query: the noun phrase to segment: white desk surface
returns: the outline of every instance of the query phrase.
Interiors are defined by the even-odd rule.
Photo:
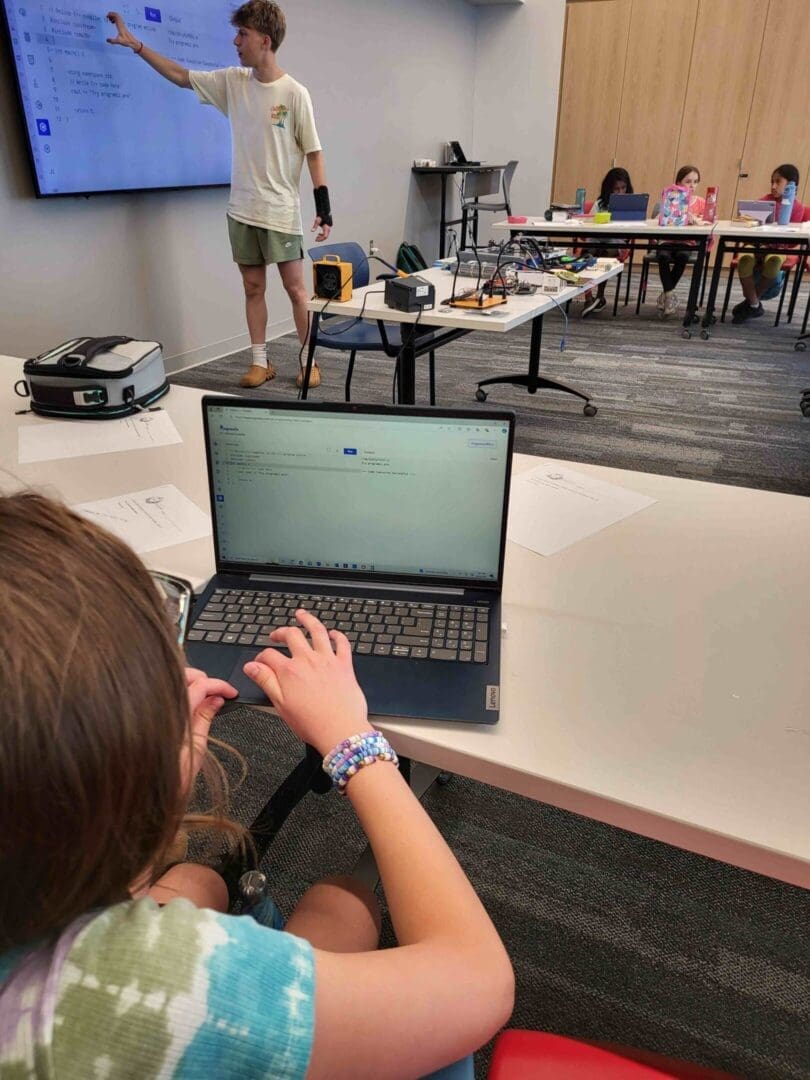
[[[528,215],[526,223],[511,223],[505,219],[494,222],[490,227],[495,232],[510,233],[514,232],[571,235],[580,233],[585,236],[597,235],[601,232],[608,234],[620,232],[622,236],[633,236],[660,232],[664,230],[678,236],[693,237],[707,236],[712,233],[714,226],[710,224],[673,227],[660,226],[656,218],[639,221],[614,221],[604,224],[595,224],[592,218],[572,218],[566,221],[548,222],[542,214],[535,216]]]
[[[729,220],[718,220],[714,226],[714,235],[718,236],[722,235],[754,240],[765,239],[781,239],[789,242],[799,239],[810,240],[810,222],[787,225],[760,225],[750,226]]]
[[[570,468],[654,497],[653,505],[547,559],[509,543],[504,588],[501,718],[496,727],[383,720],[379,722],[399,751],[420,760],[551,804],[799,885],[810,887],[810,670],[807,647],[810,636],[810,500],[796,496],[574,463]],[[0,461],[8,473],[4,489],[19,483],[40,485],[74,504],[172,481],[204,510],[208,508],[199,391],[175,386],[163,401],[185,441],[182,445],[23,466],[17,465],[17,426],[50,421],[13,414],[23,403],[11,390],[21,361],[0,357],[0,400],[6,420],[0,431]],[[214,568],[210,538],[147,554],[147,564],[202,582]],[[531,467],[536,459],[517,455],[515,472]]]
[[[443,309],[441,301],[452,295],[453,273],[443,269],[433,268],[419,272],[419,276],[434,284],[436,291],[436,307],[431,311],[425,311],[418,320],[421,326],[429,326],[490,332],[508,332],[535,317],[569,301],[597,284],[615,277],[622,272],[622,264],[614,260],[615,265],[606,271],[588,270],[579,274],[587,283],[562,289],[551,298],[539,291],[533,295],[508,296],[507,304],[489,309],[493,314],[454,308]],[[362,312],[365,319],[407,323],[416,323],[416,313],[405,313],[385,306],[383,293],[385,281],[377,281],[354,291],[351,300],[341,303],[316,299],[308,301],[307,309],[343,317],[356,317]],[[455,289],[459,293],[474,286],[476,279],[458,276]],[[539,284],[542,275],[536,272],[522,273],[520,278]]]

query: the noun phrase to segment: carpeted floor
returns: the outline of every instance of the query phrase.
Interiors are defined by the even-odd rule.
[[[810,352],[795,352],[798,324],[773,326],[774,301],[764,318],[738,326],[717,323],[709,341],[681,338],[679,322],[660,323],[650,303],[638,318],[621,305],[616,320],[607,310],[582,320],[579,305],[572,305],[565,351],[559,352],[562,318],[555,312],[546,316],[541,369],[551,377],[586,389],[599,409],[596,417],[584,417],[578,399],[547,390],[530,397],[524,390],[502,385],[491,388],[488,404],[514,408],[517,415],[516,447],[521,452],[799,494],[810,494],[810,426],[798,408],[802,390],[810,386]],[[478,378],[526,370],[529,330],[522,328],[506,335],[473,334],[449,345],[437,354],[437,403],[477,407],[473,397]],[[250,364],[248,350],[177,373],[171,381],[215,391],[239,392],[238,377]],[[393,362],[372,354],[357,357],[352,394],[356,400],[391,401]],[[290,335],[269,343],[269,354],[280,374],[254,393],[261,396],[296,396],[292,377],[297,372],[298,342]],[[342,400],[348,355],[320,349],[318,355],[324,382],[310,394],[311,400]],[[419,361],[418,401],[427,402],[427,358]],[[804,312],[805,295],[801,296],[797,312]]]
[[[423,802],[462,863],[504,938],[517,972],[517,1002],[510,1025],[637,1045],[758,1080],[810,1077],[810,895],[800,890],[456,776],[446,787],[432,787]],[[503,386],[493,391],[489,402],[517,408],[519,449],[525,452],[810,495],[809,423],[798,411],[799,392],[810,383],[810,355],[792,351],[797,327],[772,327],[768,318],[742,327],[718,326],[710,342],[683,341],[675,326],[660,325],[649,306],[638,320],[628,312],[581,321],[574,307],[564,354],[552,351],[560,324],[548,319],[544,369],[592,391],[600,413],[588,420],[573,400],[540,392],[535,398]],[[351,870],[365,843],[347,801],[310,795],[291,816],[263,863],[280,906],[287,914],[304,888],[324,874]],[[243,752],[250,764],[248,779],[234,795],[234,814],[247,824],[300,757],[299,745],[275,717],[239,707],[217,721],[216,734]],[[496,343],[474,335],[443,350],[438,361],[438,401],[470,405],[476,377],[523,367],[529,338],[520,330]],[[179,373],[173,382],[231,392],[248,359],[243,353]],[[359,358],[355,376],[355,398],[390,401],[391,362]],[[290,337],[271,343],[270,353],[282,374],[258,394],[293,396],[298,348]],[[345,358],[322,353],[324,381],[312,400],[341,398]],[[491,1047],[476,1055],[476,1075],[485,1077]],[[383,942],[394,940],[387,922]]]

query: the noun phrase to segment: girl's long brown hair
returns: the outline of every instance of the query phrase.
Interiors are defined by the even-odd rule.
[[[181,792],[180,751],[191,736],[182,656],[150,575],[126,544],[56,502],[31,491],[0,497],[0,904],[0,950],[58,930],[85,911],[126,899],[129,887],[145,870],[161,866],[184,818],[188,794]],[[224,817],[224,789],[215,776],[215,825],[239,833]]]

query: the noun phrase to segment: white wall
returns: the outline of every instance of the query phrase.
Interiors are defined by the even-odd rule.
[[[528,0],[521,6],[480,8],[476,40],[473,149],[475,158],[503,163],[514,158],[519,160],[512,187],[512,208],[515,213],[537,214],[546,209],[550,198],[555,146],[557,114],[565,17],[565,0]],[[490,215],[482,214],[478,239],[487,239]]]
[[[287,5],[288,35],[279,56],[284,67],[311,89],[324,150],[336,224],[333,240],[375,241],[390,258],[403,237],[416,241],[430,257],[436,248],[438,180],[416,180],[408,169],[413,157],[440,157],[445,139],[456,138],[487,159],[521,157],[515,188],[534,206],[546,203],[550,182],[561,44],[557,15],[565,0],[531,0],[522,8],[475,9],[463,0],[330,0],[298,0]],[[231,260],[225,222],[226,189],[38,200],[34,199],[7,55],[0,81],[0,125],[6,150],[0,163],[0,353],[29,356],[77,334],[124,333],[162,341],[171,370],[247,345],[240,278]],[[512,52],[516,43],[541,71],[529,71],[519,114],[487,97],[484,85],[498,58]],[[288,304],[274,276],[269,293],[270,336],[291,329]],[[313,214],[311,188],[306,173],[302,183],[304,218]],[[506,56],[510,85],[517,83],[516,56]],[[527,31],[540,35],[534,47],[520,39]],[[184,93],[166,83],[166,93]]]

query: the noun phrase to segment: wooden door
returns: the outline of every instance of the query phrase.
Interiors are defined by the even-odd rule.
[[[754,199],[769,191],[772,170],[781,163],[793,163],[800,171],[799,191],[805,190],[807,176],[801,171],[810,157],[810,7],[807,0],[770,0],[758,66],[751,76],[755,86],[740,172],[736,198]]]
[[[718,218],[731,218],[735,205],[735,196],[754,91],[755,78],[765,29],[768,5],[760,0],[699,0],[689,79],[678,144],[676,168],[688,164],[696,165],[701,173],[701,184],[698,193],[704,196],[707,185],[718,186]]]
[[[671,181],[676,168],[680,133],[699,0],[633,0],[615,157],[616,164],[628,169],[636,192],[650,192],[650,211],[663,187]]]
[[[566,5],[566,22],[552,198],[556,201],[573,202],[577,187],[586,187],[588,200],[597,198],[601,180],[607,170],[613,166],[632,0],[576,0]]]

